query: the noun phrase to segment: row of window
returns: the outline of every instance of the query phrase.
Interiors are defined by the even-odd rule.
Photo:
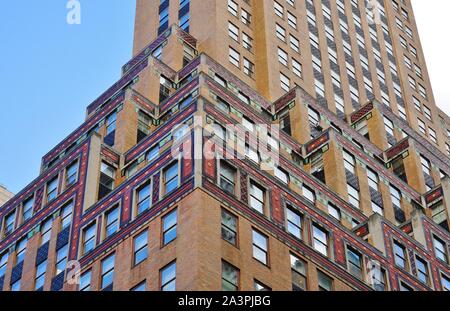
[[[33,215],[35,210],[39,209],[39,207],[35,206],[35,193],[21,203],[19,207],[16,208],[4,217],[2,227],[2,238],[10,234],[22,224],[28,221]],[[50,203],[56,199],[59,193],[61,193],[66,189],[67,189],[77,182],[78,178],[79,161],[77,159],[64,170],[62,189],[60,189],[60,182],[59,180],[60,176],[56,176],[47,183],[45,187],[43,204],[45,205]]]

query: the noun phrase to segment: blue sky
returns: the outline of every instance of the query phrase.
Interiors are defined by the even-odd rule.
[[[83,122],[85,115],[85,108],[120,77],[120,69],[131,57],[135,7],[135,0],[79,0],[81,4],[81,25],[69,25],[66,21],[67,12],[66,5],[68,0],[43,0],[41,1],[8,1],[3,4],[0,13],[0,89],[2,96],[0,103],[0,182],[16,193],[39,175],[41,157]]]

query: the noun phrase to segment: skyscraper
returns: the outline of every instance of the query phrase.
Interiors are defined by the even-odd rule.
[[[87,107],[86,121],[42,158],[41,175],[1,208],[0,287],[4,290],[379,290],[449,290],[450,119],[436,107],[410,1],[227,0],[137,0],[133,58],[122,67],[122,78]]]

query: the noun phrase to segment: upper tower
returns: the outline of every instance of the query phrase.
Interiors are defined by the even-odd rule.
[[[197,38],[199,52],[206,53],[263,95],[269,100],[274,101],[296,85],[301,86],[321,103],[343,118],[357,110],[369,100],[376,99],[388,106],[414,129],[428,139],[443,152],[448,154],[449,139],[447,135],[447,124],[441,122],[440,113],[436,105],[410,0],[399,1],[331,0],[324,1],[274,0],[137,0],[134,46],[134,56],[146,46],[150,40],[167,30],[171,24],[176,23]],[[164,49],[168,55],[162,54],[164,61],[171,65],[176,65],[172,49]]]

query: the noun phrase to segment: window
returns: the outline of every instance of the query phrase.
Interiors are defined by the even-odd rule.
[[[61,228],[62,230],[71,225],[72,219],[73,209],[74,203],[75,202],[71,201],[69,203],[64,206],[61,210],[60,214],[61,220]]]
[[[8,260],[8,251],[3,252],[5,253],[0,254],[0,278],[4,276],[6,271]]]
[[[416,257],[416,263],[417,273],[419,280],[426,284],[429,284],[429,271],[427,262],[417,256]]]
[[[397,242],[394,242],[394,251],[395,261],[396,265],[404,269],[406,269],[406,251],[404,247],[405,246],[403,246]]]
[[[378,191],[379,189],[379,178],[377,173],[372,170],[368,168],[367,170],[368,182],[370,187],[374,190]]]
[[[65,269],[66,269],[68,253],[68,244],[66,244],[57,250],[56,259],[56,275],[59,275],[60,273],[64,273]]]
[[[23,202],[22,213],[23,222],[27,221],[28,220],[32,217],[33,213],[34,198],[32,197]]]
[[[96,224],[95,222],[83,229],[83,254],[87,254],[95,248],[96,240],[95,242],[96,230]]]
[[[118,206],[116,206],[108,211],[105,215],[105,239],[109,237],[118,231],[119,227],[119,222],[120,210]]]
[[[15,211],[13,211],[5,217],[4,222],[4,234],[5,236],[9,234],[14,230],[15,226],[15,219],[16,215]]]
[[[282,73],[280,73],[280,79],[281,87],[284,91],[288,92],[290,89],[290,80],[287,76]]]
[[[245,74],[251,77],[255,76],[254,75],[254,72],[255,68],[254,64],[247,59],[245,57],[243,62],[244,66],[243,70]]]
[[[427,159],[422,156],[420,156],[421,160],[421,164],[423,173],[427,175],[431,175],[431,165],[428,159]]]
[[[68,187],[76,182],[78,177],[78,162],[76,162],[72,164],[66,169],[65,179],[65,183],[66,187]]]
[[[99,200],[103,198],[108,194],[114,189],[115,177],[116,169],[112,166],[104,162],[101,163],[100,174],[99,189],[98,198]]]
[[[347,184],[348,195],[348,199],[349,203],[353,205],[354,207],[359,208],[360,206],[360,198],[359,191],[349,184]]]
[[[167,7],[160,11],[159,14],[159,22],[158,35],[162,34],[168,27],[169,17],[169,6],[167,6]]]
[[[255,230],[254,229],[252,234],[253,238],[253,258],[254,258],[265,265],[268,265],[268,237],[259,232]]]
[[[329,203],[328,206],[328,211],[331,216],[340,222],[341,220],[341,211],[337,208]]]
[[[396,188],[391,185],[390,187],[391,199],[394,206],[394,207],[401,208],[401,192]]]
[[[276,26],[276,36],[281,40],[284,42],[286,41],[286,32],[284,28],[282,27],[277,23]]]
[[[278,59],[280,63],[287,67],[288,65],[288,55],[285,51],[280,48],[278,48]]]
[[[134,264],[135,266],[147,259],[148,253],[147,249],[148,245],[148,233],[149,232],[145,231],[134,237],[134,243],[133,241],[134,247]]]
[[[138,284],[131,289],[129,290],[131,291],[138,292],[142,292],[146,290],[146,282],[144,279],[144,281]]]
[[[265,190],[254,182],[252,180],[250,183],[250,206],[255,210],[262,214],[264,214],[265,199]]]
[[[287,231],[294,236],[299,239],[302,239],[302,218],[300,214],[296,211],[289,207],[286,208],[287,227]]]
[[[161,291],[175,291],[176,289],[176,262],[174,262],[161,269],[160,273],[161,283]]]
[[[116,126],[117,113],[115,112],[114,112],[106,118],[106,135],[108,135],[114,132],[115,132]]]
[[[137,190],[137,215],[139,215],[150,208],[151,204],[151,186],[150,182],[147,182]]]
[[[361,280],[363,275],[362,272],[362,266],[363,264],[362,259],[362,255],[357,251],[352,248],[348,247],[347,250],[347,259],[349,272],[354,276]]]
[[[242,33],[242,43],[244,48],[251,52],[253,49],[253,39],[245,33]]]
[[[344,167],[353,174],[355,174],[355,168],[356,162],[354,156],[349,153],[345,150],[343,150],[344,163]]]
[[[12,284],[11,285],[11,290],[12,292],[16,291],[20,291],[20,284],[21,280],[20,279],[16,281]]]
[[[229,61],[235,66],[239,68],[240,66],[240,55],[237,51],[230,47],[229,50]]]
[[[235,267],[228,263],[224,261],[222,261],[222,290],[225,291],[237,291],[239,288],[239,270]]]
[[[442,261],[446,262],[447,264],[448,260],[447,251],[447,247],[445,243],[441,240],[436,237],[433,238],[433,243],[435,252],[435,256]]]
[[[159,156],[159,152],[160,150],[159,145],[155,146],[156,147],[151,148],[147,154],[147,161],[150,162],[157,158]]]
[[[230,166],[227,162],[221,160],[220,165],[220,179],[219,184],[220,182],[220,187],[226,192],[230,194],[234,194],[235,193],[236,173],[237,173],[236,169]]]
[[[242,23],[246,25],[250,25],[251,23],[251,14],[246,11],[243,8],[241,11],[241,19]]]
[[[16,265],[20,264],[24,259],[26,254],[27,240],[27,238],[25,237],[18,241],[16,245]]]
[[[228,32],[230,37],[234,40],[238,42],[239,42],[239,28],[235,26],[235,25],[230,22],[228,24]]]
[[[222,239],[236,246],[237,244],[237,217],[230,213],[226,210],[222,208],[221,215],[221,231]]]
[[[271,291],[270,287],[269,287],[262,283],[256,280],[254,280],[254,290],[257,291]]]
[[[43,287],[44,285],[45,279],[45,275],[47,264],[47,260],[45,260],[36,267],[35,286],[35,290],[37,290]]]
[[[291,269],[292,281],[292,285],[293,291],[305,291],[307,288],[306,267],[306,263],[302,260],[296,256],[290,253]]]
[[[51,216],[42,223],[41,226],[40,230],[41,234],[41,245],[43,245],[49,241],[51,237],[52,224],[53,222],[52,216]]]
[[[327,275],[319,270],[318,271],[318,286],[320,291],[332,291],[333,289],[333,279],[331,278]]]
[[[276,177],[285,184],[287,185],[289,182],[289,174],[283,169],[279,167],[275,167],[274,169],[274,173],[275,177]]]
[[[314,249],[318,251],[320,253],[325,256],[328,256],[328,233],[324,230],[319,227],[315,224],[313,226],[313,245]]]
[[[101,268],[102,270],[101,279],[101,289],[103,290],[112,285],[114,280],[114,270],[115,258],[115,254],[113,254],[102,260]]]
[[[276,16],[277,15],[281,18],[283,18],[284,13],[284,9],[282,5],[281,5],[277,2],[275,0],[274,4],[274,8]]]
[[[173,162],[169,167],[165,169],[163,173],[164,179],[164,186],[165,194],[169,194],[179,186],[179,177],[178,166],[178,162]]]
[[[302,193],[304,197],[310,201],[310,202],[315,203],[316,199],[315,192],[305,185],[302,185]]]
[[[87,270],[89,271],[83,273],[80,277],[79,291],[90,291],[91,289],[91,278],[92,274],[91,270]]]
[[[413,288],[412,288],[404,283],[405,282],[400,282],[400,291],[406,291],[406,292],[410,291],[414,291]]]
[[[58,179],[56,176],[54,179],[47,183],[46,189],[46,193],[47,203],[51,202],[52,201],[57,197],[58,191]]]
[[[235,1],[229,0],[228,1],[228,10],[232,15],[237,16],[238,14],[238,7],[237,3],[233,2]]]
[[[442,275],[441,279],[442,285],[442,289],[445,291],[450,291],[450,279],[447,277],[443,275]]]
[[[164,216],[162,220],[163,230],[163,246],[164,246],[176,239],[177,233],[177,211],[176,209],[171,212],[165,216]]]

